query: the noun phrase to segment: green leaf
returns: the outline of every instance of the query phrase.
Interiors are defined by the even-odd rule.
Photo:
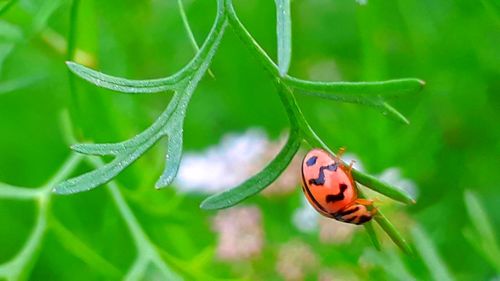
[[[439,255],[436,248],[431,240],[419,225],[413,227],[412,231],[412,235],[415,243],[415,247],[420,256],[421,256],[422,260],[429,270],[432,276],[432,280],[449,281],[454,280],[454,279],[449,272],[444,262]]]
[[[275,181],[278,177],[287,167],[300,147],[301,139],[296,132],[292,131],[286,144],[275,158],[261,171],[240,185],[232,189],[210,196],[201,203],[200,207],[207,210],[220,209],[230,207],[258,193]]]
[[[370,104],[378,101],[377,97],[389,98],[393,98],[417,93],[423,89],[425,82],[415,78],[410,78],[371,82],[316,82],[298,79],[288,76],[285,79],[285,83],[305,94],[340,101],[359,103],[365,103]]]
[[[75,144],[71,146],[71,149],[75,151],[83,154],[104,156],[105,155],[117,155],[126,151],[127,150],[132,148],[129,141],[124,142],[116,143],[105,143],[95,144],[89,143]]]
[[[31,77],[26,77],[0,82],[0,94],[8,93],[9,92],[13,92],[29,86],[41,80],[43,78],[39,76],[33,76]]]
[[[7,12],[18,0],[8,0],[10,1],[5,1],[2,5],[1,3],[0,12],[0,16]]]
[[[36,12],[33,16],[32,30],[30,31],[33,33],[37,33],[41,31],[42,29],[46,27],[48,20],[53,13],[63,4],[63,0],[51,0],[49,1],[41,1],[41,6],[37,7]]]
[[[164,171],[159,179],[155,185],[157,189],[165,187],[171,184],[177,174],[180,164],[182,153],[182,146],[183,140],[182,127],[174,130],[172,134],[169,134],[168,139],[167,150],[165,162],[165,167]]]
[[[388,117],[407,125],[411,123],[409,121],[406,117],[393,107],[387,103],[383,101],[379,107],[379,109],[383,115],[385,115]]]
[[[364,224],[364,227],[368,234],[372,243],[376,250],[380,251],[381,249],[380,241],[379,240],[373,226],[373,221],[372,223],[371,221]]]
[[[388,235],[393,242],[405,253],[409,255],[413,255],[413,252],[410,246],[407,242],[399,232],[394,226],[383,214],[379,209],[377,213],[375,216],[375,220],[382,228]]]
[[[287,76],[284,81],[290,86],[296,89],[301,93],[342,102],[355,103],[372,106],[379,109],[385,115],[393,119],[401,122],[405,124],[409,124],[409,120],[394,108],[385,102],[385,99],[393,98],[406,95],[414,94],[422,90],[425,83],[421,80],[413,78],[401,79],[373,82],[315,82],[303,80]]]
[[[493,266],[498,273],[500,273],[500,248],[498,245],[493,225],[486,211],[483,207],[483,205],[478,198],[477,195],[470,191],[465,191],[464,197],[469,218],[474,226],[474,230],[467,228],[463,231],[465,237],[476,250],[485,257],[488,262]]]
[[[196,52],[199,52],[199,47],[189,23],[184,7],[182,0],[178,0],[179,13],[180,13],[183,24],[185,29],[187,33],[191,44],[193,48]],[[213,73],[209,68],[208,70],[208,74],[212,77],[214,77]]]
[[[198,54],[194,63],[198,66],[195,70],[190,73],[186,80],[175,85],[181,89],[176,92],[166,109],[151,126],[140,134],[133,138],[124,142],[113,144],[84,144],[74,145],[73,148],[78,151],[83,153],[101,155],[116,155],[116,158],[109,163],[92,171],[74,178],[69,179],[59,184],[54,188],[54,192],[61,194],[70,194],[89,190],[108,182],[115,177],[136,160],[150,148],[163,136],[168,135],[175,141],[167,152],[167,156],[178,160],[168,162],[164,174],[157,183],[159,187],[170,182],[176,174],[180,157],[180,151],[182,143],[178,138],[182,138],[182,126],[188,104],[191,97],[196,87],[206,71],[218,47],[227,23],[226,19],[219,15],[204,45],[204,49],[209,51],[199,51],[205,56],[201,57]]]
[[[277,29],[278,65],[279,71],[281,76],[285,76],[288,71],[291,59],[291,21],[290,0],[275,0],[276,5],[277,21]]]
[[[364,186],[386,196],[402,203],[409,204],[415,204],[415,200],[405,191],[397,187],[381,181],[373,176],[363,173],[353,168],[352,173],[355,180],[360,183]]]
[[[72,72],[96,86],[124,93],[155,93],[170,90],[174,90],[176,85],[183,77],[180,75],[176,75],[164,78],[145,80],[132,80],[113,76],[102,73],[91,69],[77,63],[68,61],[66,64]]]
[[[492,224],[491,223],[486,211],[483,208],[481,203],[477,197],[477,195],[471,191],[466,191],[464,194],[464,198],[468,214],[471,221],[474,227],[477,231],[482,239],[489,242],[495,242],[496,240]]]
[[[363,258],[367,263],[375,265],[383,269],[390,278],[382,280],[397,280],[414,281],[418,280],[408,269],[405,265],[403,260],[395,251],[391,249],[387,249],[383,252],[377,252],[369,249],[364,253]]]
[[[159,139],[160,135],[157,136],[148,140],[140,145],[117,156],[114,160],[100,168],[74,178],[69,179],[58,184],[54,187],[54,192],[58,194],[71,194],[90,190],[110,181],[138,158],[154,144]]]

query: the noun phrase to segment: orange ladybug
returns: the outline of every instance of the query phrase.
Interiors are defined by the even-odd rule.
[[[349,167],[345,167],[339,157],[334,156],[327,152],[321,149],[313,149],[306,154],[302,164],[302,186],[305,196],[313,207],[321,214],[327,217],[343,222],[355,224],[362,224],[371,220],[377,211],[373,206],[373,201],[365,199],[358,198],[356,184],[351,174],[353,162]],[[343,153],[342,149],[339,154]]]

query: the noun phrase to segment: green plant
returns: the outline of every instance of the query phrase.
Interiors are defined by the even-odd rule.
[[[500,247],[498,246],[497,239],[493,226],[487,212],[484,208],[482,203],[474,192],[467,190],[464,194],[464,199],[470,221],[472,222],[472,227],[469,226],[463,229],[463,234],[473,248],[484,257],[495,270],[500,275]]]
[[[55,186],[54,191],[59,194],[69,194],[89,190],[106,183],[110,181],[148,150],[162,137],[168,137],[165,169],[156,184],[156,188],[163,188],[171,183],[177,172],[182,152],[183,123],[189,101],[199,82],[207,70],[228,24],[274,79],[277,90],[290,122],[290,130],[287,143],[278,154],[262,171],[235,188],[207,198],[200,206],[204,209],[219,209],[232,206],[261,191],[275,180],[288,165],[302,143],[306,142],[310,147],[320,147],[331,152],[329,148],[313,130],[303,115],[295,99],[294,92],[342,102],[356,103],[375,107],[385,115],[405,123],[409,123],[406,118],[387,103],[386,99],[413,94],[420,91],[424,85],[423,81],[413,78],[374,82],[318,82],[303,80],[287,75],[291,54],[291,23],[289,1],[277,0],[278,65],[275,64],[249,33],[238,18],[233,6],[231,0],[218,0],[217,16],[208,37],[195,56],[189,63],[175,74],[163,78],[147,80],[133,80],[107,75],[73,62],[67,62],[70,71],[97,86],[124,93],[139,94],[146,94],[170,91],[174,92],[172,99],[164,111],[150,127],[131,139],[117,143],[91,144],[75,144],[71,148],[79,153],[95,155],[111,155],[115,157],[112,161],[90,172],[62,182]],[[354,169],[353,173],[355,180],[363,185],[402,203],[411,204],[415,202],[407,193],[396,187],[380,181],[374,177]],[[410,253],[411,249],[389,220],[380,211],[375,220],[397,245],[406,253]],[[367,229],[375,246],[379,248],[379,243],[371,224],[367,224]],[[183,16],[186,27],[189,31],[187,19]]]

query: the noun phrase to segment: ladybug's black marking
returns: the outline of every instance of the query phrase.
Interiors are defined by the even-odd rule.
[[[371,220],[372,218],[371,216],[367,216],[363,215],[359,217],[359,221],[355,224],[362,224],[366,222]]]
[[[323,185],[325,182],[325,177],[324,170],[335,171],[337,170],[338,166],[336,163],[325,166],[321,166],[319,170],[319,173],[318,178],[309,180],[309,184],[319,185]]]
[[[308,194],[309,198],[314,202],[315,207],[319,208],[325,215],[329,215],[329,214],[324,207],[320,204],[319,203],[316,199],[311,193],[309,189],[306,184],[305,178],[303,172],[302,174],[302,179],[303,183],[302,187],[304,191]]]
[[[347,188],[347,185],[343,183],[342,182],[339,186],[340,190],[338,194],[331,194],[326,196],[326,202],[328,203],[342,200],[345,198],[344,193]]]
[[[345,222],[349,223],[353,221],[357,218],[358,218],[358,216],[354,216],[346,219],[342,219],[343,222]]]
[[[345,216],[353,213],[359,210],[359,208],[357,205],[356,207],[349,209],[345,211],[339,212],[338,213],[339,216]]]
[[[313,156],[307,160],[306,164],[307,166],[311,166],[315,164],[318,157],[317,156]]]

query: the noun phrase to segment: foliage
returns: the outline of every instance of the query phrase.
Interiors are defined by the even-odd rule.
[[[293,238],[305,241],[320,258],[320,274],[324,267],[353,271],[358,278],[387,279],[407,278],[422,279],[442,278],[466,280],[487,279],[499,274],[495,254],[498,215],[493,211],[498,199],[497,144],[500,134],[492,122],[497,119],[498,62],[498,7],[490,1],[454,3],[420,1],[370,2],[362,7],[352,2],[235,2],[239,19],[228,1],[215,12],[212,1],[172,1],[141,4],[129,1],[12,1],[0,2],[0,132],[0,179],[13,184],[1,186],[0,275],[9,279],[58,280],[121,279],[123,275],[151,278],[173,274],[187,279],[206,280],[218,276],[268,280],[278,278],[275,272],[278,246]],[[349,244],[325,245],[314,233],[301,233],[286,220],[295,210],[301,192],[278,199],[253,196],[279,177],[301,145],[309,147],[344,147],[360,156],[367,171],[378,172],[395,165],[416,182],[420,190],[419,204],[404,209],[383,201],[378,205],[405,234],[409,228],[415,246],[412,250],[390,223],[381,215],[376,220],[406,252],[414,251],[416,255],[411,258],[392,250],[390,243],[381,243],[373,224],[365,226],[378,252],[368,250],[368,236],[355,234]],[[245,200],[244,204],[257,203],[264,217],[266,249],[257,259],[222,263],[215,260],[216,236],[206,224],[213,214],[196,209],[203,195],[181,193],[169,188],[156,193],[148,187],[168,185],[174,177],[182,150],[198,150],[216,142],[228,131],[239,131],[254,125],[265,127],[273,138],[289,127],[288,142],[266,168],[238,187],[211,197],[202,204],[208,208],[228,207]],[[75,151],[101,155],[102,159],[66,153],[67,137],[59,128],[59,111],[70,107],[78,139],[87,143],[73,145]],[[354,174],[358,182],[399,202],[412,203],[412,196],[359,170]],[[107,182],[108,187],[63,198],[50,193],[54,180],[37,188],[16,188],[20,186],[36,186],[57,169],[57,181],[74,176],[56,188],[59,192],[70,193],[90,189]],[[395,76],[421,76],[429,83],[424,96],[413,97],[423,86],[418,79],[401,79],[378,82],[315,82],[319,80],[382,80]],[[412,125],[403,127],[349,103],[365,104],[404,124],[409,121],[386,101],[410,114]],[[74,78],[73,73],[101,87],[134,95],[114,95]],[[132,80],[118,77],[153,77],[166,72],[177,73],[162,79]],[[210,15],[218,14],[211,32],[206,29]],[[468,193],[463,205],[463,190],[472,189],[486,201]],[[163,92],[174,93],[163,113],[159,107],[170,98]],[[198,45],[196,37],[207,33],[205,43]],[[69,60],[70,81],[62,60]],[[189,59],[189,48],[196,50],[195,58]],[[250,52],[242,51],[238,37]],[[166,165],[161,177],[157,178],[164,161]],[[206,72],[214,78],[201,80]],[[278,50],[275,61],[273,53],[263,50]],[[57,168],[66,156],[69,162]],[[362,188],[367,197],[375,194]],[[157,92],[162,95],[136,95]]]

